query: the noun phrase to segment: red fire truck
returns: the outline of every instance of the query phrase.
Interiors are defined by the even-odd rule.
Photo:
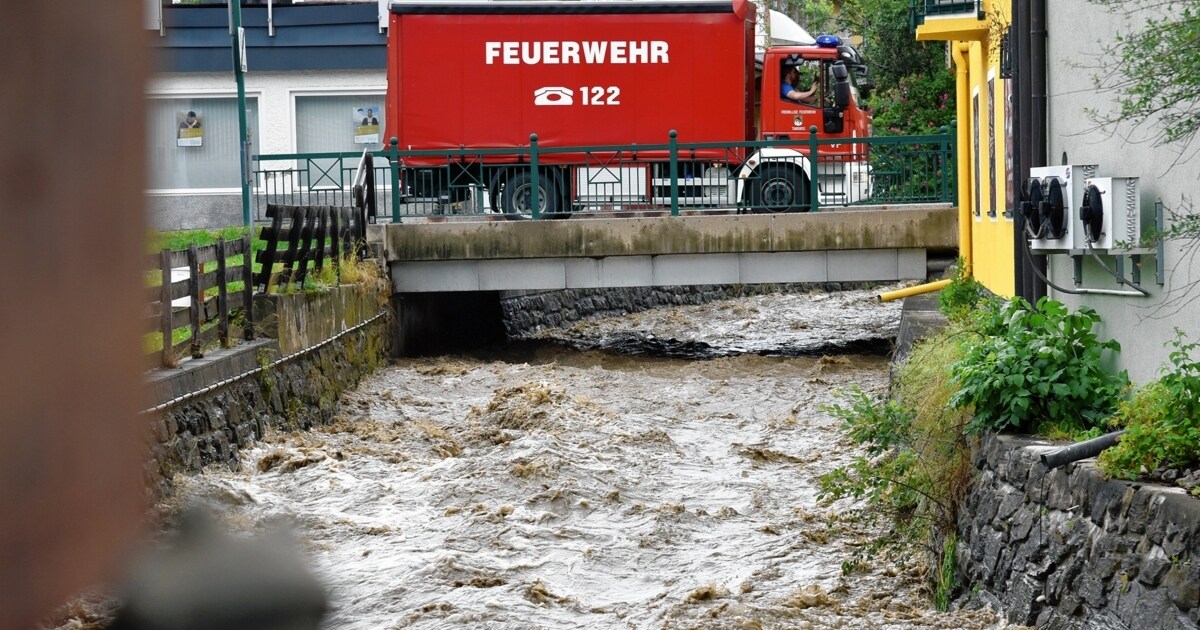
[[[869,135],[870,115],[859,106],[855,82],[857,53],[830,35],[805,45],[769,46],[756,54],[756,6],[749,0],[401,0],[390,3],[386,136],[397,138],[400,151],[460,151],[455,155],[403,157],[405,193],[459,201],[472,189],[486,192],[489,207],[514,218],[531,215],[531,134],[536,134],[538,206],[541,214],[563,216],[577,209],[609,203],[634,207],[670,203],[669,132],[677,133],[677,189],[680,204],[743,206],[758,211],[805,211],[810,207],[809,187],[816,177],[821,204],[845,204],[870,196],[865,144],[854,140]],[[786,72],[792,66],[805,68],[818,89],[811,105],[785,99],[780,86]],[[809,128],[816,126],[819,138],[845,139],[844,143],[820,145],[818,166],[808,159]],[[755,140],[788,141],[757,149],[734,145]],[[630,152],[629,145],[654,145]]]

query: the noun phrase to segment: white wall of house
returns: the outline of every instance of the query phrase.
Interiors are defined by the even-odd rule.
[[[325,95],[348,94],[376,95],[381,103],[386,92],[386,78],[384,70],[301,71],[255,73],[252,68],[245,76],[246,96],[258,98],[259,118],[255,140],[260,153],[288,153],[296,151],[295,116],[295,97],[303,95]],[[147,88],[147,97],[218,95],[236,98],[236,84],[232,73],[176,73],[155,75]]]
[[[148,85],[148,180],[151,186],[147,193],[151,221],[159,229],[199,229],[242,224],[242,212],[237,151],[236,101],[237,91],[234,77],[231,73],[175,73],[154,75]],[[386,93],[386,78],[383,70],[253,72],[253,65],[245,77],[252,154],[349,151],[382,146],[354,144],[352,104],[383,106]],[[175,129],[178,117],[186,110],[197,110],[203,120],[207,115],[201,147],[176,146]],[[386,141],[386,129],[382,129],[383,111],[374,112],[381,122],[380,141]],[[329,120],[314,120],[315,115]]]
[[[1085,0],[1047,1],[1048,49],[1048,164],[1079,164],[1098,164],[1100,177],[1139,177],[1143,218],[1150,218],[1154,202],[1161,201],[1168,209],[1185,210],[1189,202],[1200,204],[1200,155],[1196,155],[1200,141],[1193,143],[1191,160],[1179,162],[1182,146],[1154,146],[1150,138],[1156,130],[1151,120],[1144,126],[1101,131],[1089,117],[1086,110],[1110,111],[1116,107],[1116,94],[1095,90],[1092,77],[1097,60],[1105,48],[1115,42],[1117,36],[1138,27],[1146,14],[1135,16],[1132,21]],[[1166,273],[1160,286],[1155,277],[1156,256],[1142,257],[1140,286],[1152,293],[1150,298],[1097,295],[1070,295],[1050,289],[1051,296],[1076,308],[1085,305],[1094,308],[1102,317],[1101,335],[1117,339],[1123,347],[1114,365],[1128,369],[1131,379],[1141,383],[1156,377],[1170,350],[1166,345],[1177,326],[1193,340],[1200,340],[1200,263],[1185,250],[1196,243],[1167,243],[1163,260]],[[1082,287],[1128,291],[1090,256],[1085,256]],[[1049,257],[1050,279],[1062,288],[1075,289],[1073,264],[1070,256],[1059,254]],[[1131,261],[1127,256],[1124,261],[1126,278],[1131,275]],[[1115,260],[1105,255],[1101,259],[1111,267]]]

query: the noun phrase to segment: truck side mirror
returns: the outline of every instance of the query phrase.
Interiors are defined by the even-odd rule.
[[[859,89],[861,95],[863,99],[869,99],[874,86],[874,82],[869,72],[869,68],[863,64],[859,66],[852,66],[851,69],[854,75],[855,83]]]
[[[851,85],[846,81],[845,83],[837,83],[834,87],[834,102],[836,107],[840,109],[844,109],[848,108],[851,102]]]
[[[851,102],[851,87],[848,69],[842,64],[836,64],[831,67],[833,76],[835,81],[834,88],[834,105],[839,109],[844,109],[848,108]]]

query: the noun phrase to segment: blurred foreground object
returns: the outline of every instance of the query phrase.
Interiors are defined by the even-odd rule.
[[[290,538],[282,532],[252,539],[241,539],[224,533],[206,513],[194,509],[185,513],[174,544],[147,554],[133,569],[122,594],[124,606],[111,630],[201,630],[217,628],[224,630],[316,630],[326,609],[326,597],[323,589],[307,569]]]
[[[75,3],[24,3],[0,25],[0,72],[5,84],[0,99],[0,327],[0,628],[25,629],[82,588],[111,579],[137,539],[146,499],[142,474],[148,451],[144,437],[149,419],[138,414],[143,405],[140,322],[146,301],[142,278],[146,233],[143,205],[145,34],[141,29],[143,1],[121,0],[86,6]]]

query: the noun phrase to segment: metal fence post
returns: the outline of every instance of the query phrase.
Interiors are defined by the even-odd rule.
[[[670,176],[671,216],[675,217],[679,216],[678,189],[678,156],[677,131],[673,129],[669,133],[669,150]]]
[[[243,336],[248,341],[253,340],[255,336],[254,328],[253,301],[254,278],[253,273],[253,241],[252,234],[247,234],[242,237],[243,263],[242,277],[244,285],[242,290],[244,323]]]
[[[953,169],[954,162],[950,161],[950,144],[949,128],[943,125],[939,130],[941,135],[939,149],[939,158],[941,162],[941,176],[940,197],[943,201],[948,198],[950,185],[949,172],[952,167]]]
[[[540,202],[539,188],[538,153],[537,143],[538,137],[535,132],[530,135],[530,163],[531,175],[530,202],[531,215],[534,220],[540,218],[539,206]]]
[[[398,159],[398,138],[394,136],[390,138],[389,156],[391,183],[391,194],[392,222],[400,222],[400,183]]]
[[[818,145],[817,138],[818,128],[815,124],[809,127],[809,154],[810,172],[811,174],[809,183],[810,201],[810,211],[815,212],[819,210],[819,197],[818,184],[819,178]]]
[[[960,184],[958,180],[958,162],[957,121],[952,119],[949,126],[949,135],[948,139],[949,151],[949,172],[948,174],[950,183],[948,187],[949,201],[956,204],[958,200],[958,187]]]

